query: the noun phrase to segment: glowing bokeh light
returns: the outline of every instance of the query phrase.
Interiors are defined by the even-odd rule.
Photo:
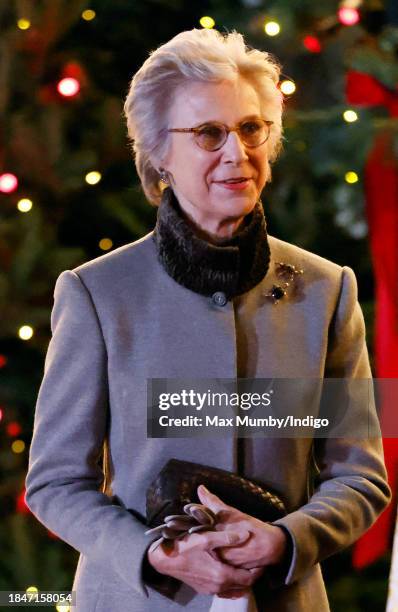
[[[199,21],[200,25],[204,28],[209,29],[213,28],[215,25],[215,21],[212,17],[208,16],[202,16]]]
[[[17,189],[18,185],[18,181],[17,177],[13,174],[9,173],[5,173],[1,175],[0,176],[0,192],[7,193],[11,193]]]
[[[306,36],[305,36],[303,40],[303,44],[307,50],[313,53],[320,53],[322,49],[322,46],[318,38],[314,36],[308,35]]]
[[[22,30],[26,30],[30,28],[31,24],[30,20],[24,18],[20,18],[19,20],[18,18],[17,24],[18,28]]]
[[[357,121],[358,117],[357,113],[354,111],[349,109],[349,110],[344,111],[343,116],[344,120],[347,122],[353,122]]]
[[[17,439],[19,440],[14,440],[11,445],[12,452],[16,453],[14,454],[19,454],[23,452],[25,449],[25,443],[23,440]]]
[[[283,80],[280,85],[280,89],[284,95],[290,95],[295,92],[296,88],[296,86],[294,82],[290,80]]]
[[[30,586],[26,588],[25,592],[31,594],[32,597],[31,597],[30,601],[35,602],[33,601],[38,601],[38,588],[34,586]]]
[[[8,423],[6,428],[7,434],[11,437],[15,437],[19,435],[21,433],[22,429],[20,424],[16,421],[11,421],[13,422]]]
[[[86,21],[90,21],[94,19],[96,17],[96,13],[94,10],[90,9],[87,9],[82,12],[82,19]]]
[[[23,198],[17,202],[17,207],[20,212],[26,212],[30,211],[33,205],[32,201],[30,199],[26,198]]]
[[[33,335],[34,331],[32,327],[28,325],[23,325],[25,326],[20,327],[18,331],[18,333],[19,337],[23,340],[29,340]]]
[[[264,28],[265,33],[269,36],[275,36],[279,34],[281,29],[279,24],[275,21],[269,21],[265,23]]]
[[[76,95],[80,90],[80,84],[78,80],[71,77],[67,77],[62,79],[58,82],[57,89],[60,94],[65,97],[72,97]]]
[[[358,23],[360,19],[359,11],[356,8],[342,7],[338,9],[338,18],[340,22],[344,25],[349,26],[354,25]]]
[[[345,179],[347,183],[352,184],[358,182],[359,178],[357,173],[353,171],[348,171],[345,175]]]
[[[96,171],[92,171],[88,173],[87,173],[85,177],[86,182],[91,185],[95,185],[96,184],[101,180],[102,176],[100,172]]]
[[[102,238],[99,242],[99,246],[101,250],[107,250],[111,249],[113,245],[113,241],[111,239],[107,238]]]

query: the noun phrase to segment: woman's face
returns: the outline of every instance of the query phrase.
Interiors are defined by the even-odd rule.
[[[219,150],[210,152],[199,147],[195,141],[193,133],[170,133],[170,149],[160,165],[171,174],[171,186],[181,206],[194,223],[207,233],[220,237],[231,236],[246,215],[251,212],[260,196],[266,182],[268,170],[268,142],[253,149],[244,145],[236,132],[230,132],[226,142]],[[187,128],[196,127],[204,123],[215,121],[223,123],[232,129],[245,118],[262,117],[258,95],[253,86],[242,77],[238,77],[234,82],[224,81],[216,83],[192,82],[178,90],[169,114],[169,128]],[[228,186],[222,181],[239,177],[249,178],[243,189],[234,189]]]

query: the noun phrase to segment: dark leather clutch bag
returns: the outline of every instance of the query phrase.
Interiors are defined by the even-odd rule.
[[[147,523],[151,528],[162,524],[167,515],[182,514],[184,504],[192,502],[200,502],[197,493],[197,487],[201,484],[205,485],[211,492],[220,497],[223,502],[265,522],[271,522],[286,515],[286,509],[281,499],[272,491],[259,484],[235,474],[224,470],[208,466],[175,459],[170,459],[147,490],[146,503]]]

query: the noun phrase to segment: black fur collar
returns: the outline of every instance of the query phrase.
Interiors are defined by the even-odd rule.
[[[197,236],[191,226],[187,221],[171,188],[169,187],[164,190],[157,216],[157,221],[153,236],[157,248],[159,259],[169,275],[178,283],[195,292],[208,296],[218,291],[224,292],[229,299],[248,291],[260,282],[266,274],[269,266],[270,254],[263,208],[261,202],[257,202],[255,207],[245,220],[245,226],[232,238],[220,239],[215,245]]]

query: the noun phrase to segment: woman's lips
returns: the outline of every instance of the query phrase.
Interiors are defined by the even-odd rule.
[[[229,183],[220,181],[221,182],[217,182],[217,185],[219,185],[224,188],[231,190],[243,190],[247,188],[250,182],[250,179],[245,179],[245,180],[238,182],[233,182]]]

